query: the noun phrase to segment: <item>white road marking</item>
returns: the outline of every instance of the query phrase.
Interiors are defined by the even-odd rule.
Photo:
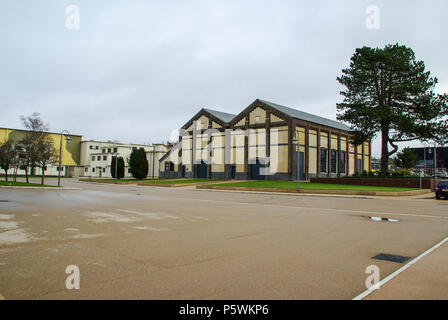
[[[292,206],[269,204],[250,203],[244,202],[233,202],[229,203],[228,201],[220,200],[197,199],[187,198],[173,198],[176,199],[186,201],[211,202],[215,202],[224,203],[227,205],[236,205],[234,206],[243,205],[261,206],[260,205],[267,207],[279,208],[300,209],[318,210],[323,211],[328,211],[350,213],[354,213],[370,215],[384,215],[407,216],[420,217],[429,218],[433,218],[448,219],[448,216],[422,215],[424,214],[406,214],[402,213],[382,212],[376,212],[356,210],[339,209],[327,208],[307,207],[297,206]]]
[[[443,240],[432,247],[405,265],[387,277],[382,280],[377,284],[371,288],[365,291],[359,295],[352,299],[355,300],[362,300],[376,290],[377,287],[380,287],[404,271],[430,253],[448,241],[448,237]]]

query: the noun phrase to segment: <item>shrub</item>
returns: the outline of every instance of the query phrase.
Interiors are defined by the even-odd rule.
[[[133,177],[137,179],[141,180],[147,177],[148,173],[148,162],[146,157],[146,153],[143,147],[132,151],[129,161],[130,171]]]
[[[122,157],[118,157],[118,165],[117,170],[115,170],[116,161],[116,157],[112,157],[111,168],[111,176],[115,179],[119,179],[124,178],[124,160]],[[117,177],[115,177],[115,171],[118,171],[117,172]]]

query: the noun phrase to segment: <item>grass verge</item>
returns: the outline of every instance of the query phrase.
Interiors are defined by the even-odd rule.
[[[0,181],[0,186],[16,186],[33,187],[58,187],[56,186],[48,185],[44,185],[35,183],[17,182],[9,181]]]
[[[351,185],[317,183],[305,182],[300,182],[300,189],[307,190],[342,190],[365,191],[371,191],[398,192],[418,190],[420,189],[415,188],[389,187],[375,186]],[[215,184],[215,186],[232,187],[259,188],[272,188],[297,189],[297,182],[293,181],[249,181],[245,182],[241,182],[221,184]]]

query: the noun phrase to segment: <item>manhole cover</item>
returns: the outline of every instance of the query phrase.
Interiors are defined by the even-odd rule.
[[[0,202],[9,202],[9,200],[1,200],[0,198]]]
[[[399,263],[403,263],[411,258],[397,255],[386,254],[382,253],[373,257],[373,259],[388,261],[393,262]]]

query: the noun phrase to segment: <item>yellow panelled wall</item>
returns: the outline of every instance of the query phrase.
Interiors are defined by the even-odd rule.
[[[266,122],[266,111],[263,109],[258,107],[249,113],[249,121],[251,125],[256,124],[261,124]],[[257,120],[258,118],[258,122]]]
[[[79,164],[80,160],[80,148],[82,136],[76,135],[70,135],[70,143],[67,144],[65,135],[62,135],[62,147],[61,162],[63,166],[75,166]],[[9,140],[13,142],[13,143],[17,143],[24,138],[26,134],[26,130],[19,130],[4,128],[0,128],[0,144],[1,144]],[[59,151],[61,139],[61,135],[56,133],[48,133],[49,138],[53,141],[56,156],[59,161]]]

